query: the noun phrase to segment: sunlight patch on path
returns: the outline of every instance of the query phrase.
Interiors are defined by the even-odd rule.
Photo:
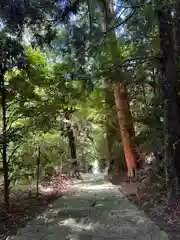
[[[74,220],[76,219],[70,218],[68,219],[67,219],[63,221],[60,223],[59,222],[59,226],[67,226],[75,230],[79,229],[83,229],[87,231],[93,230],[96,226],[96,224],[91,224],[93,223],[86,224],[82,222],[84,221],[82,221],[78,223]]]
[[[79,186],[79,190],[102,190],[100,191],[105,190],[109,190],[109,184],[104,184],[102,185],[85,185]]]

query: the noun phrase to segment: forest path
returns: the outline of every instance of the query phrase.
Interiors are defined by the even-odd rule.
[[[83,181],[76,182],[69,194],[58,199],[52,205],[50,204],[47,210],[37,218],[30,222],[28,224],[24,229],[20,229],[16,236],[10,239],[19,240],[101,240],[105,239],[122,240],[168,240],[167,235],[163,232],[151,221],[145,216],[145,213],[139,210],[114,186],[112,184],[105,181],[103,174],[85,174],[83,177]]]

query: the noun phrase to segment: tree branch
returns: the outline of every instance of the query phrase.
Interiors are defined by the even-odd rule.
[[[19,145],[15,147],[11,153],[11,155],[9,157],[7,162],[9,163],[12,158],[14,154],[21,145]]]
[[[117,27],[121,27],[120,26],[125,24],[131,19],[134,14],[135,14],[136,10],[134,10],[130,13],[132,14],[129,14],[129,16],[121,22],[118,24],[113,25],[112,27],[107,30],[106,34],[111,31],[117,28]]]
[[[125,6],[121,4],[122,5],[116,4],[118,3],[113,4],[114,6],[126,9],[133,9],[140,8],[145,6],[150,5],[153,3],[151,2],[144,2],[146,3],[142,3],[135,5],[129,6]]]

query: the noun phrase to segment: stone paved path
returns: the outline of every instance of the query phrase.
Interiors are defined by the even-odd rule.
[[[102,180],[103,175],[96,175],[96,179],[93,175],[84,175],[84,181],[75,184],[72,188],[71,192],[66,196],[60,198],[50,205],[46,212],[31,222],[23,229],[19,230],[18,234],[12,239],[17,240],[104,240],[150,240],[168,240],[167,236],[164,232],[160,231],[158,227],[146,217],[144,213],[140,211],[119,192],[116,187]]]

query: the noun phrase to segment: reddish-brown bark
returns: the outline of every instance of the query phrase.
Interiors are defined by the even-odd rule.
[[[111,75],[111,79],[114,84],[114,95],[118,118],[124,152],[128,170],[128,176],[133,177],[135,173],[136,167],[136,161],[135,152],[133,148],[133,144],[132,139],[135,135],[133,120],[130,109],[128,98],[128,94],[127,90],[125,86],[121,84],[119,84],[119,80],[122,76],[121,71],[119,67],[120,61],[121,63],[120,50],[117,40],[115,32],[113,30],[107,34],[107,47],[111,56],[111,60],[113,65],[113,69]],[[114,18],[115,14],[112,0],[103,1],[102,9],[102,13],[104,17],[104,24],[107,29],[111,28],[114,22]]]
[[[129,177],[133,177],[135,173],[136,165],[136,159],[135,152],[133,148],[132,138],[135,134],[134,129],[132,117],[130,110],[127,90],[125,86],[119,86],[115,85],[114,88],[114,92],[115,102],[117,110],[121,135],[124,152],[125,157],[128,170],[128,175]]]

